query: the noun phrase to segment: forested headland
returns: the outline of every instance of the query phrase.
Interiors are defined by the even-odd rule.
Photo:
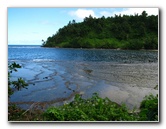
[[[62,28],[61,28],[54,34],[50,37],[48,37],[46,41],[42,40],[43,44],[41,45],[44,47],[48,47],[69,48],[94,48],[115,49],[129,49],[133,50],[146,49],[158,49],[158,15],[148,15],[144,10],[141,15],[136,14],[134,15],[116,15],[113,17],[108,17],[94,18],[90,15],[89,17],[85,17],[83,21],[78,23],[74,20],[70,21],[67,25]]]

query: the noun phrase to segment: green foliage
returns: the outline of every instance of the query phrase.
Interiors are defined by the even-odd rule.
[[[142,102],[141,103],[140,112],[135,112],[134,108],[130,113],[125,104],[119,105],[116,103],[111,101],[107,98],[100,98],[97,93],[94,93],[92,97],[88,99],[84,99],[78,94],[75,96],[74,101],[59,107],[52,107],[46,110],[43,115],[44,116],[44,120],[49,121],[157,121],[158,119],[158,96],[154,96],[152,95],[146,96]]]
[[[140,111],[141,109],[140,114],[140,120],[147,121],[157,121],[158,119],[158,95],[154,96],[152,94],[150,95],[145,97],[143,101],[141,102]]]
[[[146,49],[158,49],[158,38],[153,34],[151,35],[150,35],[145,38],[145,42],[144,47]]]
[[[23,111],[19,110],[21,109],[18,109],[16,105],[9,105],[8,108],[8,120],[15,120],[19,119],[21,114],[22,114]]]
[[[49,121],[128,121],[133,120],[131,121],[137,120],[138,116],[136,115],[134,115],[128,112],[128,110],[125,105],[123,105],[121,106],[111,101],[107,98],[100,98],[97,93],[94,93],[92,97],[93,98],[86,99],[80,98],[82,97],[78,94],[75,96],[74,101],[68,104],[66,104],[60,107],[52,107],[46,110],[46,111],[44,114],[44,120]]]
[[[136,50],[143,49],[143,41],[140,39],[130,39],[129,41],[122,45],[124,46],[121,48],[125,49]]]
[[[18,64],[16,64],[15,62],[9,65],[8,66],[8,74],[12,73],[12,71],[13,71],[17,72],[17,68],[21,68],[22,67]]]
[[[91,16],[84,18],[83,22],[76,23],[74,19],[71,23],[71,20],[68,25],[63,27],[58,30],[58,32],[51,37],[48,37],[46,41],[42,40],[44,48],[45,47],[58,47],[79,48],[99,48],[114,49],[118,48],[125,49],[138,49],[138,50],[143,48],[146,49],[158,49],[158,16],[153,16],[155,15],[148,16],[148,14],[144,10],[141,15],[135,14],[137,15],[129,15],[131,16],[126,15],[120,16],[122,15],[116,15],[113,17],[109,17],[105,18],[104,16],[100,18],[94,18]],[[122,43],[125,42],[125,44]]]
[[[17,68],[21,68],[21,67],[18,63],[17,65],[14,61],[14,63],[8,65],[8,97],[9,97],[14,93],[14,89],[21,90],[21,88],[27,88],[28,84],[21,78],[18,78],[17,81],[11,81],[11,75],[13,71],[16,72],[17,72]]]
[[[150,95],[145,97],[143,101],[141,103],[140,110],[139,112],[134,109],[132,110],[128,110],[125,104],[119,105],[116,103],[111,101],[107,98],[102,98],[96,93],[94,93],[92,97],[87,99],[84,99],[78,94],[75,95],[74,101],[59,107],[49,107],[46,111],[42,111],[37,109],[32,111],[28,109],[26,111],[19,108],[15,105],[10,105],[8,111],[9,117],[7,118],[11,121],[158,121],[158,96],[156,95],[157,96]]]

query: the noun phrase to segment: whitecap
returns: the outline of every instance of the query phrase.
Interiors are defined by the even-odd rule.
[[[33,62],[52,62],[56,60],[50,59],[33,59]]]

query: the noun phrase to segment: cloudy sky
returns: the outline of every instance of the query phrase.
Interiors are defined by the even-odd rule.
[[[25,45],[23,44],[30,45],[40,45],[42,44],[41,39],[45,40],[48,38],[47,37],[51,36],[57,32],[59,28],[61,28],[69,23],[69,21],[76,20],[76,22],[82,22],[84,18],[89,16],[90,15],[97,18],[100,17],[104,16],[106,17],[110,16],[110,17],[115,15],[115,14],[119,15],[119,14],[123,15],[124,14],[129,15],[133,15],[137,13],[140,14],[145,10],[149,15],[158,15],[158,8],[8,8],[8,44],[11,45]]]

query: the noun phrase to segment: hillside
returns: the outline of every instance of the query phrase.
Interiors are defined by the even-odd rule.
[[[153,15],[149,16],[148,15],[144,10],[141,15],[136,14],[128,16],[129,15],[116,15],[113,17],[109,17],[105,18],[104,16],[100,18],[94,18],[90,15],[89,17],[85,17],[83,21],[83,22],[78,23],[77,24],[75,20],[69,21],[68,25],[63,27],[58,30],[58,32],[50,37],[48,37],[46,41],[42,40],[43,42],[42,46],[45,47],[50,47],[71,48],[96,48],[115,49],[119,48],[124,49],[158,49],[158,15],[156,16]]]

